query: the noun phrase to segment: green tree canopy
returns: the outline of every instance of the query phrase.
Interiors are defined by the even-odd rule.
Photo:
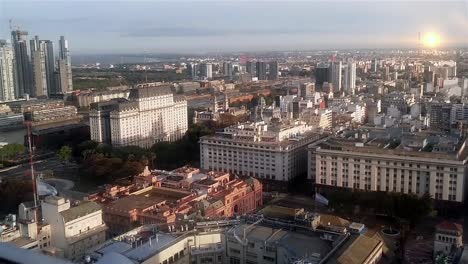
[[[72,155],[72,151],[71,147],[67,146],[62,146],[58,152],[57,154],[60,160],[64,161],[68,161],[70,160]]]
[[[0,149],[0,160],[3,160],[12,158],[22,153],[24,153],[25,149],[25,148],[23,145],[19,144],[8,144],[1,148]]]

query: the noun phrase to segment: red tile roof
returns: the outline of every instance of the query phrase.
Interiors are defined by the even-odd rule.
[[[440,223],[436,226],[437,229],[448,230],[463,232],[463,226],[460,224],[453,222],[448,221],[444,221]]]

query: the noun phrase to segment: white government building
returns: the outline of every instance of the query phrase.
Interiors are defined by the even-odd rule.
[[[401,134],[401,142],[389,138],[355,132],[357,133],[345,138],[332,137],[309,145],[309,151],[308,178],[316,183],[318,192],[322,188],[342,188],[415,194],[421,196],[428,192],[435,200],[458,202],[463,202],[465,197],[465,179],[467,172],[467,149],[466,142],[454,137],[444,137],[422,133],[416,134]]]
[[[240,124],[225,128],[224,131],[212,136],[207,136],[200,138],[200,164],[203,169],[221,171],[268,180],[281,181],[289,181],[302,173],[306,173],[307,161],[307,145],[317,140],[319,135],[312,133],[312,127],[307,125],[303,122],[295,121],[288,125],[284,124],[269,124],[262,122]]]
[[[188,128],[187,113],[187,102],[183,96],[174,96],[169,85],[159,85],[147,84],[131,89],[128,100],[124,99],[119,99],[91,104],[90,121],[91,139],[98,142],[110,144],[116,147],[134,145],[147,148],[151,147],[154,143],[164,141],[174,141],[179,139],[184,135]]]

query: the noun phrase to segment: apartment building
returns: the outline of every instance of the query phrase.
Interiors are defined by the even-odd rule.
[[[227,172],[240,175],[249,176],[261,179],[286,182],[291,180],[302,173],[306,173],[306,167],[307,145],[312,143],[321,137],[317,134],[314,134],[311,127],[302,122],[297,121],[290,124],[277,124],[267,123],[263,122],[247,123],[233,126],[225,128],[224,131],[212,136],[207,136],[200,138],[200,164],[203,169]]]
[[[187,102],[184,97],[178,96],[174,96],[169,85],[139,85],[138,87],[131,89],[128,100],[122,99],[114,100],[107,102],[95,103],[91,104],[90,121],[91,139],[100,142],[111,143],[114,147],[134,145],[147,148],[151,147],[154,143],[164,141],[174,141],[180,139],[185,133],[188,128],[187,115]]]
[[[456,202],[461,203],[465,198],[465,180],[467,173],[467,155],[466,142],[456,137],[442,136],[434,134],[420,133],[411,134],[403,133],[396,137],[390,135],[385,131],[353,131],[340,137],[332,137],[309,146],[308,178],[315,182],[318,190],[325,188],[345,188],[372,191],[382,191],[421,195],[428,193],[436,200]]]

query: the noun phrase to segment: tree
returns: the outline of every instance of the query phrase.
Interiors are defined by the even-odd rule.
[[[68,146],[62,146],[60,150],[59,150],[57,154],[58,154],[59,159],[66,162],[69,161],[72,155],[72,149]]]
[[[1,148],[0,149],[0,156],[1,160],[13,158],[15,156],[24,152],[25,148],[23,145],[19,144],[8,144]]]

